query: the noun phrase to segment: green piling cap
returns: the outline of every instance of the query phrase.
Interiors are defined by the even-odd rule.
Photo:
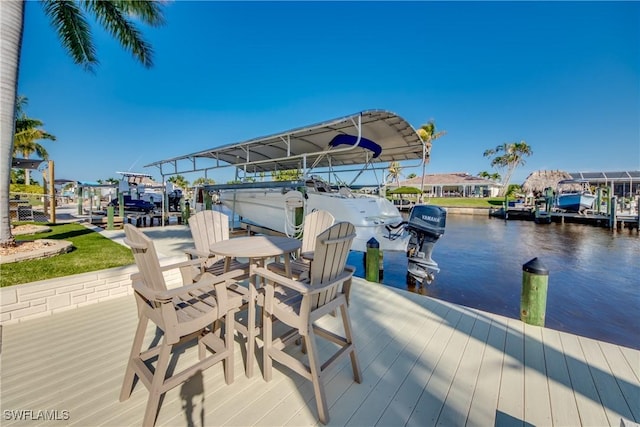
[[[373,237],[371,237],[367,242],[366,246],[368,249],[370,248],[374,249],[379,248],[379,242]]]
[[[536,257],[523,265],[523,271],[539,275],[548,275],[549,272],[545,265]]]

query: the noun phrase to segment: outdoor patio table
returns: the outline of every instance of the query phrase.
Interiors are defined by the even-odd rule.
[[[217,255],[225,257],[225,272],[229,267],[231,259],[235,257],[240,257],[249,258],[251,264],[257,263],[262,264],[265,259],[279,257],[283,255],[287,255],[298,250],[301,246],[301,241],[294,238],[279,236],[269,236],[262,235],[258,236],[253,236],[241,237],[220,241],[215,243],[210,246],[210,251]],[[290,257],[285,256],[284,261],[287,274],[290,274]]]
[[[225,257],[225,272],[229,270],[231,259],[239,257],[249,258],[250,270],[249,290],[247,295],[248,309],[246,330],[247,342],[247,352],[246,377],[252,377],[253,373],[255,346],[255,338],[260,331],[255,325],[257,295],[257,281],[252,271],[258,266],[263,266],[266,259],[284,256],[285,269],[287,276],[291,275],[290,254],[300,249],[301,241],[293,238],[278,236],[270,236],[260,235],[234,238],[220,241],[210,245],[210,251],[214,254]]]

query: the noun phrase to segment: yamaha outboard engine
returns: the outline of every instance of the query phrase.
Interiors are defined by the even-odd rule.
[[[411,235],[407,249],[408,265],[408,273],[410,278],[422,284],[430,284],[434,278],[434,274],[440,271],[436,262],[431,258],[433,247],[436,242],[444,233],[446,222],[446,211],[442,208],[438,206],[426,205],[419,205],[412,208],[406,229]]]

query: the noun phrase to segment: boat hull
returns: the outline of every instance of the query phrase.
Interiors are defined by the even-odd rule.
[[[387,251],[405,251],[410,237],[403,227],[397,228],[395,232],[390,232],[387,226],[397,225],[404,221],[399,211],[387,200],[379,197],[365,196],[360,195],[347,197],[336,193],[320,193],[308,192],[304,198],[304,208],[305,214],[318,210],[325,210],[331,213],[337,222],[344,221],[352,223],[356,229],[356,237],[352,245],[352,250],[361,251],[366,251],[367,242],[374,237],[379,244],[381,249]],[[286,199],[291,192],[285,193],[280,189],[245,189],[224,191],[220,192],[220,199],[223,204],[238,215],[264,227],[290,235],[293,234],[293,219],[294,215],[291,209],[286,209]]]
[[[576,212],[581,212],[587,209],[591,209],[595,200],[595,196],[590,194],[581,194],[573,193],[571,194],[562,194],[558,196],[556,203],[556,207],[563,210],[567,211]]]

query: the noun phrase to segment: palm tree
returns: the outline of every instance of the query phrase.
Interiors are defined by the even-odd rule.
[[[478,176],[482,178],[488,179],[494,181],[499,181],[501,178],[500,174],[496,172],[497,173],[492,173],[492,174],[486,171],[483,171],[478,173]]]
[[[18,153],[25,158],[29,158],[31,154],[36,153],[42,160],[48,160],[48,153],[46,149],[36,141],[43,139],[47,139],[55,141],[56,137],[39,128],[44,125],[40,120],[27,117],[24,107],[28,104],[28,99],[22,95],[18,97],[16,104],[16,110],[17,116],[15,122],[15,131],[13,153],[14,158]],[[30,173],[29,169],[25,169],[25,184],[30,184]]]
[[[531,147],[523,140],[519,142],[507,143],[498,146],[494,149],[485,150],[484,157],[492,157],[491,166],[496,168],[505,170],[502,181],[502,186],[499,193],[500,196],[504,196],[508,189],[510,180],[513,173],[518,166],[525,164],[524,156],[529,156],[533,154]]]
[[[215,185],[215,180],[211,178],[199,177],[193,181],[193,186],[211,185]]]
[[[187,191],[189,186],[189,182],[187,181],[183,175],[175,175],[170,177],[167,181],[172,183],[176,186],[180,188],[185,191]]]
[[[420,201],[421,203],[424,191],[424,181],[426,165],[430,158],[430,154],[432,146],[433,141],[445,135],[447,131],[442,131],[436,132],[436,128],[435,121],[432,119],[427,123],[421,126],[417,132],[418,134],[425,144],[425,151],[422,166],[422,174],[420,192],[421,190]]]
[[[143,38],[132,18],[153,26],[160,26],[164,21],[162,10],[163,2],[148,0],[131,1],[113,0],[104,1],[92,0],[76,1],[42,0],[43,9],[60,37],[62,45],[69,53],[75,62],[89,71],[94,71],[98,62],[89,26],[84,13],[94,16],[97,22],[115,37],[122,46],[146,67],[152,67],[152,48]],[[12,161],[19,63],[24,23],[24,0],[16,1],[0,1],[0,35],[2,46],[2,58],[0,72],[3,81],[0,87],[0,159],[5,162],[0,175],[0,246],[10,246],[16,243],[11,233],[9,210],[9,193],[10,173]]]

